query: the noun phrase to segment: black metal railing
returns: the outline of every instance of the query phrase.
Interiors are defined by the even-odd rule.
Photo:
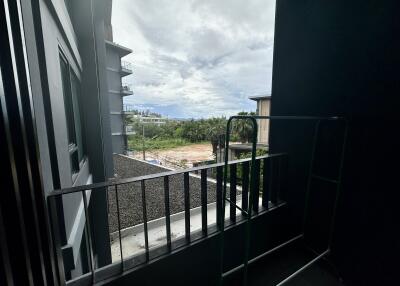
[[[335,192],[332,215],[329,221],[329,237],[328,248],[310,262],[278,284],[282,285],[315,262],[329,254],[337,203],[340,189],[348,122],[344,118],[334,117],[323,118],[317,117],[260,116],[242,117],[235,116],[242,120],[251,119],[255,128],[257,119],[275,119],[291,122],[312,122],[304,139],[306,145],[311,147],[309,165],[304,165],[304,174],[307,178],[307,186],[305,186],[305,197],[302,230],[300,234],[253,258],[249,257],[250,225],[253,217],[271,209],[285,205],[289,179],[288,153],[279,153],[256,157],[255,132],[251,158],[227,162],[227,151],[229,144],[229,123],[227,129],[225,155],[226,162],[201,166],[183,170],[169,171],[148,175],[56,190],[48,196],[48,200],[54,238],[59,265],[59,273],[64,271],[62,248],[59,232],[63,230],[64,226],[57,216],[60,212],[60,201],[66,196],[73,194],[81,195],[83,206],[84,236],[86,240],[88,272],[77,279],[86,283],[93,283],[119,274],[140,264],[145,264],[157,257],[169,254],[178,247],[189,245],[194,241],[218,233],[221,243],[221,253],[220,282],[226,277],[241,269],[247,269],[247,265],[256,261],[304,237],[309,208],[308,204],[313,180],[322,180],[334,184]],[[93,204],[89,200],[90,196],[102,191],[115,193],[119,242],[120,262],[97,266],[96,247],[108,247],[94,242],[92,232],[93,220],[97,218],[89,211]],[[123,249],[122,232],[126,230],[121,221],[121,207],[119,203],[119,194],[124,185],[139,184],[141,209],[140,213],[144,239],[144,252],[133,257]],[[148,211],[147,202],[152,190],[149,181],[158,179],[162,181],[163,196],[158,196],[161,203],[158,207],[165,209],[164,216],[165,220],[166,242],[162,247],[167,250],[160,254],[160,244],[156,249],[151,247],[149,236],[149,225],[156,218]],[[224,229],[240,222],[245,222],[246,236],[244,263],[225,272],[223,267],[224,251]],[[178,210],[171,208],[170,193],[175,192],[172,182],[178,176],[180,180],[181,197],[184,203],[178,213],[184,222],[184,230],[179,238],[173,236],[171,231],[172,217]],[[216,217],[215,224],[209,224],[208,199],[211,178],[215,188]],[[199,230],[191,231],[191,207],[201,211],[201,226]],[[195,176],[200,183],[200,202],[193,206],[191,180]],[[333,161],[332,170],[316,170],[319,163],[314,157],[318,153],[318,161],[327,156]],[[278,146],[282,150],[290,150],[294,161],[299,154],[285,146]],[[324,147],[316,148],[320,143],[334,141]],[[332,148],[332,154],[337,154],[337,158],[331,158],[331,153],[326,147]],[[228,216],[225,211],[226,201],[229,206]],[[294,130],[296,135],[299,130],[290,128],[284,130]],[[281,137],[281,144],[286,144]],[[336,173],[332,173],[334,169],[338,169]],[[241,198],[241,204],[236,200]],[[291,174],[294,170],[292,163]],[[193,174],[200,172],[200,176]],[[244,286],[248,279],[244,279]],[[210,168],[214,172],[208,172]],[[71,284],[76,285],[74,280]]]
[[[329,235],[327,248],[321,253],[310,248],[317,256],[309,262],[301,267],[276,285],[277,286],[282,286],[304,271],[312,265],[329,254],[333,236],[333,232],[337,206],[341,185],[341,177],[343,165],[348,127],[348,122],[346,118],[338,117],[318,117],[280,116],[238,115],[232,116],[228,119],[226,132],[225,165],[224,171],[228,169],[228,148],[230,140],[232,121],[235,120],[248,121],[252,126],[252,136],[251,169],[249,203],[253,206],[248,210],[244,210],[236,204],[235,199],[226,199],[227,181],[227,172],[224,173],[224,181],[223,204],[227,201],[232,208],[240,209],[246,218],[245,250],[243,257],[243,262],[239,265],[226,271],[224,269],[224,226],[225,220],[221,218],[221,231],[219,237],[220,243],[219,247],[220,255],[220,274],[219,285],[224,285],[224,279],[236,272],[243,271],[242,280],[242,286],[248,286],[248,265],[296,241],[304,238],[308,212],[308,203],[310,199],[311,188],[311,184],[314,179],[320,180],[331,183],[335,186],[335,196],[329,223]],[[260,160],[256,160],[257,146],[256,142],[258,127],[257,120],[295,121],[312,122],[313,128],[313,133],[311,155],[308,176],[303,217],[303,228],[302,233],[250,259],[250,247],[252,215],[258,213],[258,205],[260,186],[263,185],[263,201],[269,201],[273,202],[279,199],[279,194],[268,192],[268,188],[273,188],[277,183],[280,190],[283,181],[286,186],[288,179],[280,180],[274,180],[275,169],[272,162],[265,162],[263,170],[263,182],[260,184]],[[335,152],[336,147],[340,148],[336,151],[337,156],[336,173],[335,179],[330,178],[333,174],[320,176],[319,172],[315,173],[315,155],[318,151],[319,154]],[[322,147],[317,151],[317,142],[322,139],[318,137],[322,132],[326,140],[337,141],[337,146],[328,151]],[[325,130],[321,132],[321,125],[330,123],[339,123],[339,133]],[[280,166],[287,164],[287,161],[283,163],[279,161]],[[235,189],[231,184],[230,190]]]
[[[124,92],[132,92],[132,84],[126,83],[122,83],[121,87],[121,91]]]
[[[56,211],[57,203],[62,197],[74,194],[81,194],[81,200],[83,200],[85,228],[84,227],[88,250],[88,264],[92,282],[97,281],[95,274],[97,270],[94,259],[95,255],[92,227],[94,217],[90,215],[90,202],[88,197],[99,191],[113,192],[115,194],[120,256],[121,267],[119,273],[138,264],[126,263],[124,259],[132,254],[123,252],[120,198],[119,194],[123,185],[134,184],[140,184],[144,238],[145,242],[144,249],[144,261],[139,259],[136,261],[148,262],[152,259],[150,255],[148,222],[149,218],[147,211],[146,182],[156,179],[163,179],[163,197],[159,197],[163,202],[165,214],[166,248],[168,253],[174,249],[173,240],[171,234],[171,219],[170,198],[170,177],[182,176],[184,205],[183,209],[185,225],[184,238],[184,245],[220,230],[221,215],[226,219],[225,226],[237,223],[248,210],[250,205],[255,213],[266,211],[271,207],[281,203],[280,194],[285,191],[283,182],[287,169],[283,169],[287,164],[288,156],[286,153],[272,154],[257,157],[255,166],[251,166],[251,159],[245,159],[230,161],[228,177],[230,209],[228,220],[223,209],[223,183],[224,163],[218,163],[182,170],[170,171],[131,178],[117,180],[56,190],[49,195],[48,200],[53,229],[56,237],[61,227]],[[201,230],[197,234],[191,233],[190,224],[191,211],[190,198],[191,189],[190,180],[192,175],[200,180],[200,199],[201,219]],[[208,214],[207,210],[210,179],[215,188],[216,204],[216,224],[211,226],[208,222]],[[250,171],[255,168],[257,186],[255,195],[253,197],[253,202],[248,202],[249,194]],[[241,203],[240,214],[237,215],[235,203],[238,196],[238,190],[240,190]],[[208,169],[213,170],[214,178],[210,178]],[[200,176],[194,175],[195,172],[200,172]],[[62,245],[57,245],[60,250]],[[58,261],[62,264],[62,259]]]
[[[138,112],[138,108],[134,105],[130,104],[123,104],[123,111],[126,112]]]
[[[129,62],[125,61],[121,61],[121,70],[125,70],[129,72],[132,72],[133,68],[132,64]]]

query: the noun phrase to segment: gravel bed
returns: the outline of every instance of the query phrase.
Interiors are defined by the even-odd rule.
[[[143,223],[142,199],[140,183],[131,183],[118,186],[118,197],[120,212],[121,229]],[[114,155],[114,168],[115,172],[119,178],[127,178],[140,176],[169,171],[161,166],[154,165],[138,160],[124,156],[118,155]],[[156,178],[158,179],[147,180],[145,184],[146,190],[146,201],[147,219],[152,220],[165,216],[164,195],[164,178]],[[183,174],[170,176],[170,210],[171,214],[177,213],[184,210]],[[108,193],[109,210],[108,214],[110,233],[118,230],[117,212],[115,191],[113,187]],[[189,176],[190,200],[190,208],[201,206],[200,186],[200,178]],[[215,202],[216,198],[216,184],[209,181],[207,184],[207,203]]]

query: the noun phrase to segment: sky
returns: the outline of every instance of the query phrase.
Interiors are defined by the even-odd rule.
[[[229,116],[241,111],[255,111],[256,103],[248,99],[249,96],[269,94],[271,89],[275,8],[275,0],[118,0],[113,0],[112,22],[114,42],[132,49],[133,53],[123,58],[133,64],[133,74],[122,81],[131,84],[135,95],[124,98],[124,103],[132,105],[139,109],[148,109],[166,116],[177,118],[207,118],[215,116]]]

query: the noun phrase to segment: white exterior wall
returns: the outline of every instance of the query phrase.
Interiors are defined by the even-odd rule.
[[[268,144],[269,132],[269,124],[270,120],[268,119],[261,119],[263,120],[259,120],[258,125],[259,125],[258,130],[258,143],[267,144]],[[261,99],[257,101],[257,103],[258,115],[267,116],[271,115],[270,114],[270,99]]]

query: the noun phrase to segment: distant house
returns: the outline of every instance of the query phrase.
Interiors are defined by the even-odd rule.
[[[265,116],[269,116],[270,114],[270,105],[271,97],[270,93],[265,95],[253,96],[249,97],[250,100],[253,100],[257,102],[257,109],[256,111],[257,115]],[[269,121],[271,120],[263,119],[262,120],[258,120],[258,143],[263,144],[267,144],[268,146],[269,126]]]
[[[266,119],[258,119],[258,124],[257,149],[260,150],[268,151],[269,124],[270,120]],[[271,94],[266,94],[264,95],[250,96],[249,99],[257,102],[256,115],[266,116],[270,116],[270,108]],[[252,150],[252,143],[233,143],[235,144],[230,144],[228,152],[228,160],[234,160],[238,158],[245,153],[250,153]],[[224,148],[219,147],[216,156],[216,161],[220,162],[224,161]]]
[[[257,149],[268,151],[269,122],[271,120],[265,119],[259,119],[258,124]],[[266,94],[264,95],[252,96],[248,98],[257,102],[256,115],[269,116],[270,114],[270,106],[271,94]],[[229,160],[233,160],[239,158],[241,154],[251,152],[252,148],[252,143],[239,143],[237,144],[231,144],[229,147],[228,156]],[[220,150],[217,155],[217,161],[220,162],[224,160],[223,152]]]

